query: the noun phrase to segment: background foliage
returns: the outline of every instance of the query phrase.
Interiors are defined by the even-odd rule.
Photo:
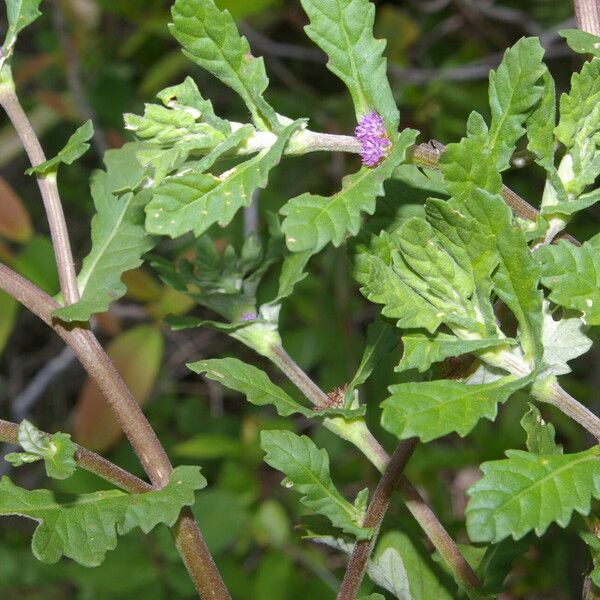
[[[186,314],[190,300],[164,286],[146,267],[126,274],[127,296],[97,317],[95,325],[110,354],[176,462],[201,464],[210,486],[198,496],[193,509],[235,599],[331,598],[346,564],[339,552],[300,539],[308,530],[326,531],[328,520],[304,516],[310,491],[292,495],[279,485],[281,476],[264,466],[259,432],[266,429],[270,445],[292,424],[266,408],[244,402],[243,396],[190,373],[184,363],[222,356],[251,356],[242,345],[208,329],[175,331],[159,323],[166,313]],[[92,205],[87,184],[92,170],[103,166],[100,157],[106,147],[119,147],[130,139],[123,127],[123,113],[141,114],[158,91],[191,75],[219,115],[245,122],[247,112],[240,99],[183,56],[168,30],[170,1],[58,0],[46,3],[45,16],[24,32],[13,65],[21,95],[49,156],[57,154],[78,125],[92,117],[97,131],[91,150],[73,166],[61,165],[60,184],[78,260],[87,254]],[[524,35],[541,35],[547,62],[561,93],[580,61],[555,34],[571,17],[571,4],[554,0],[528,2],[415,1],[377,2],[376,35],[387,39],[393,95],[402,112],[402,126],[421,130],[423,139],[434,138],[446,144],[461,138],[471,109],[487,116],[487,73],[498,64],[503,50]],[[75,440],[101,452],[138,474],[136,460],[95,389],[58,340],[3,294],[0,298],[0,414],[17,422],[26,417],[48,431],[70,426]],[[3,598],[191,598],[194,591],[163,527],[145,537],[137,530],[127,534],[98,571],[64,560],[50,567],[33,559],[28,542],[33,526],[29,521],[4,519],[0,531],[0,591]],[[290,118],[309,116],[313,130],[349,133],[355,124],[354,105],[342,85],[324,66],[324,57],[301,31],[307,20],[296,0],[219,0],[216,4],[231,11],[256,54],[264,55],[271,80],[268,99]],[[310,274],[284,306],[280,329],[287,349],[326,391],[353,378],[375,310],[358,292],[344,248],[330,247],[310,262]],[[464,526],[465,490],[478,478],[477,465],[488,460],[501,470],[505,448],[524,448],[526,435],[519,422],[527,408],[526,397],[517,393],[494,424],[482,419],[467,439],[452,435],[420,447],[406,469],[455,539],[467,542]],[[59,289],[43,213],[33,179],[24,175],[26,160],[10,126],[2,122],[0,132],[0,190],[7,201],[0,206],[0,257],[53,295]],[[578,599],[588,554],[574,518],[565,532],[553,524],[542,540],[528,534],[521,543],[503,598]],[[269,188],[259,196],[260,217],[249,210],[235,217],[225,229],[213,229],[220,248],[239,241],[260,222],[259,234],[266,234],[267,212],[307,190],[328,196],[336,190],[342,174],[358,168],[358,159],[339,154],[314,154],[287,160],[271,173]],[[432,582],[422,597],[431,598],[432,585],[441,586],[435,598],[454,598],[456,588],[439,563],[427,560],[418,529],[400,503],[394,503],[386,519],[388,533],[377,550],[383,561],[386,545],[404,544],[415,566],[431,573]],[[362,488],[375,486],[378,474],[341,440],[299,418],[298,433],[308,427],[312,441],[329,452],[334,479],[346,498],[355,498]],[[413,186],[395,179],[386,183],[388,197],[402,197],[403,203],[380,202],[372,222],[423,214],[422,203],[436,185],[413,170]],[[596,413],[598,409],[598,348],[571,363],[573,371],[562,383]],[[407,374],[394,370],[401,357],[396,347],[365,384],[368,398],[385,399],[390,382],[402,386]],[[543,170],[527,164],[504,182],[528,199],[542,196]],[[557,439],[573,451],[589,445],[580,430],[550,406],[543,411],[557,426]],[[94,492],[105,485],[79,469],[71,479],[51,482],[57,494]],[[597,206],[573,221],[571,231],[582,240],[597,232]],[[12,474],[20,484],[32,490],[44,478],[44,463],[37,462]],[[104,195],[125,184],[121,178],[108,190],[98,175],[94,200],[100,214]],[[376,410],[371,413],[375,435],[391,450],[396,438],[380,427]],[[136,227],[135,196],[125,206],[127,226]],[[176,255],[181,248],[163,239],[159,251]],[[258,96],[256,120],[270,117]],[[278,282],[272,277],[264,293],[275,297]],[[272,377],[294,398],[294,392],[273,373]],[[92,226],[102,236],[101,213]],[[365,580],[365,594],[374,586]]]

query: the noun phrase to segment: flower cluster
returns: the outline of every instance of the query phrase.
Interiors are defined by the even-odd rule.
[[[391,144],[386,132],[385,126],[382,117],[376,112],[371,112],[360,119],[355,131],[355,136],[361,144],[361,151],[360,153],[362,164],[368,167],[374,167],[382,160]]]

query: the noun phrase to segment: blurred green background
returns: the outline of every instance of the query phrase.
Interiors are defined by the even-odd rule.
[[[147,267],[127,274],[128,295],[95,321],[96,330],[137,397],[175,463],[201,465],[210,485],[198,495],[195,513],[235,600],[333,599],[344,571],[345,557],[301,538],[307,530],[326,531],[326,523],[307,516],[297,497],[280,486],[281,476],[264,466],[257,436],[264,428],[291,428],[308,434],[331,454],[335,482],[350,495],[377,484],[377,474],[355,450],[308,421],[278,418],[272,410],[246,405],[244,399],[190,373],[184,363],[205,357],[236,356],[268,369],[252,354],[223,335],[207,330],[172,332],[160,322],[165,313],[189,311],[187,300],[164,288]],[[59,182],[77,261],[88,252],[92,207],[87,180],[106,149],[119,146],[129,139],[121,121],[123,112],[141,113],[158,91],[191,75],[222,117],[244,121],[248,120],[239,98],[184,58],[168,31],[169,0],[47,0],[41,4],[44,15],[20,37],[14,67],[19,94],[49,157],[60,149],[75,127],[91,116],[97,129],[92,148],[77,164],[62,169]],[[491,0],[412,0],[377,3],[376,36],[388,39],[389,70],[403,125],[421,130],[421,140],[455,141],[463,135],[467,116],[474,109],[487,114],[487,72],[498,64],[503,50],[524,35],[540,35],[559,91],[563,91],[582,60],[567,49],[556,30],[574,25],[571,3],[563,0],[495,2]],[[83,371],[52,333],[8,298],[0,294],[0,417],[18,422],[26,416],[42,429],[72,431],[76,440],[106,454],[113,461],[141,475],[139,465]],[[88,569],[67,560],[47,566],[35,561],[28,546],[33,524],[22,519],[0,520],[0,599],[187,599],[195,595],[166,529],[126,535],[100,568]],[[306,20],[298,0],[216,0],[232,12],[256,54],[264,54],[271,82],[267,97],[279,112],[290,117],[309,117],[311,129],[350,134],[355,124],[350,97],[324,65],[325,58],[302,33]],[[288,351],[326,391],[349,380],[360,359],[367,326],[378,312],[358,294],[347,248],[329,249],[310,262],[310,275],[284,305],[282,333]],[[456,540],[467,543],[463,519],[466,489],[476,480],[480,461],[500,458],[506,448],[523,448],[524,434],[518,425],[528,398],[518,395],[504,408],[497,423],[482,422],[465,441],[454,435],[419,448],[406,470]],[[35,181],[23,174],[28,162],[7,120],[0,114],[0,258],[51,294],[59,290],[47,226]],[[503,600],[522,598],[557,600],[581,598],[582,579],[590,564],[574,520],[566,532],[553,525],[542,541],[530,535],[506,582]],[[228,228],[211,231],[217,245],[240,244],[246,231],[265,229],[264,213],[306,190],[326,194],[336,189],[342,176],[356,167],[356,157],[314,154],[283,161],[260,196],[258,226],[250,212],[239,216]],[[414,185],[392,180],[372,222],[373,226],[417,212],[428,192],[417,180]],[[600,408],[599,349],[574,362],[574,373],[565,380],[565,388],[597,412]],[[389,452],[395,441],[378,427],[379,403],[398,376],[392,371],[401,351],[397,348],[377,369],[365,388],[369,421]],[[426,569],[439,576],[452,598],[456,588],[429,555],[430,549],[407,511],[396,501],[386,517],[385,530],[409,533]],[[87,492],[106,487],[103,482],[80,470],[70,480],[48,482],[37,465],[10,473],[19,484],[31,488],[51,485],[60,494]],[[543,186],[541,170],[519,158],[505,182],[536,206]],[[589,441],[557,412],[547,408],[543,414],[557,426],[559,440],[570,451],[582,450]],[[596,207],[574,220],[570,231],[582,240],[597,232],[600,213]],[[165,242],[161,248],[167,255],[174,247]],[[2,461],[0,472],[9,473],[9,464]],[[366,580],[364,592],[375,588]],[[0,31],[7,25],[1,14]]]

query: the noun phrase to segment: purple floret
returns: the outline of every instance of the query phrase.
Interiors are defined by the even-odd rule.
[[[386,129],[382,117],[376,112],[372,112],[361,118],[355,130],[355,137],[361,141],[376,137],[380,138],[386,135]]]
[[[240,319],[242,321],[252,321],[257,319],[258,317],[257,313],[251,312],[247,312],[242,315]]]
[[[363,166],[374,167],[385,157],[387,149],[391,144],[389,138],[371,138],[361,141],[361,150],[360,154]]]
[[[391,143],[387,135],[383,120],[377,112],[372,112],[361,118],[355,130],[355,136],[361,145],[361,150],[360,154],[363,166],[374,167],[384,158]]]

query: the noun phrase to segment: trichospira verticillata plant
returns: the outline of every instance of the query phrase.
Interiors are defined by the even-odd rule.
[[[368,167],[374,167],[384,158],[391,144],[386,131],[382,117],[378,113],[373,111],[361,118],[355,130],[355,136],[361,144],[361,151],[360,153],[362,164]]]

